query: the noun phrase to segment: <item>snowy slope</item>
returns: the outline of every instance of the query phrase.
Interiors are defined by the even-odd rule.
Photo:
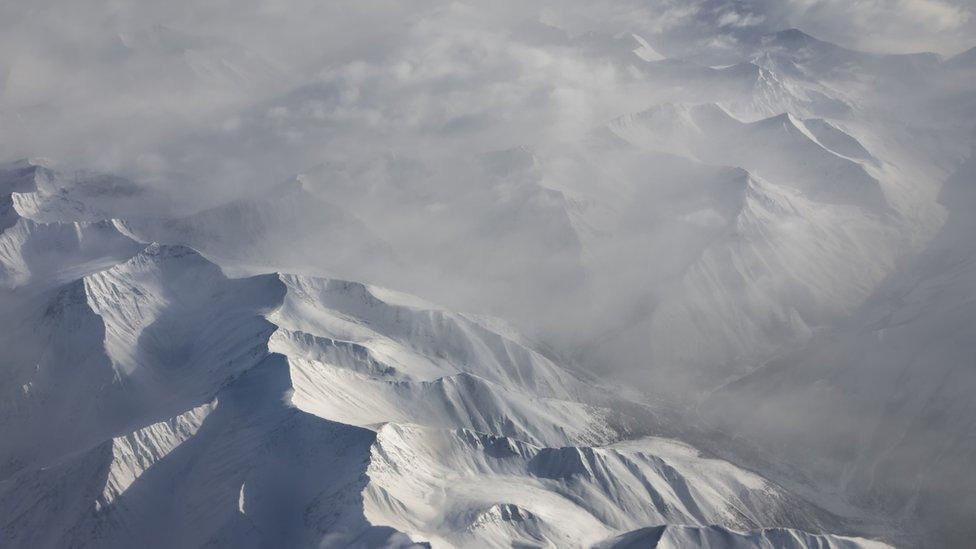
[[[650,523],[687,522],[741,526],[782,523],[818,528],[843,521],[796,499],[760,477],[722,461],[704,458],[685,445],[658,439],[621,443],[633,423],[603,407],[614,397],[587,384],[488,323],[439,309],[412,297],[355,283],[276,274],[228,280],[218,267],[187,247],[151,244],[130,259],[66,285],[49,313],[57,346],[33,375],[5,421],[5,432],[22,435],[5,451],[0,503],[7,518],[1,530],[7,544],[41,546],[195,546],[208,543],[256,546],[272,543],[337,546],[404,541],[403,535],[440,544],[506,545],[526,538],[553,544],[583,545]],[[470,479],[468,491],[414,508],[412,490],[439,490],[438,482],[457,474]],[[66,378],[59,355],[99,349]],[[59,433],[55,425],[72,418],[73,436],[45,439],[25,432]],[[512,515],[534,517],[526,528],[509,524]],[[490,448],[510,448],[511,459],[487,448],[475,441],[492,441]],[[499,500],[502,478],[512,486],[512,494]],[[429,513],[444,514],[444,520],[431,524]],[[414,477],[389,472],[407,468]],[[99,394],[95,407],[84,396]]]
[[[25,218],[41,223],[64,222],[92,222],[119,217],[136,218],[152,213],[156,215],[169,212],[172,205],[171,198],[151,188],[140,185],[128,179],[107,174],[85,172],[63,173],[50,166],[50,162],[43,159],[27,159],[0,164],[0,195],[18,217]],[[10,214],[0,214],[0,220]]]
[[[486,435],[465,430],[436,430],[390,424],[381,429],[372,452],[366,496],[369,519],[430,540],[436,545],[507,547],[514,542],[561,546],[585,546],[640,524],[717,524],[742,527],[787,522],[816,522],[818,513],[757,476],[722,461],[703,458],[693,448],[663,439],[643,439],[600,447],[541,448],[510,438]]]
[[[617,161],[619,176],[633,177],[642,169],[654,169],[616,209],[658,200],[669,206],[660,210],[641,208],[640,219],[649,235],[658,235],[664,245],[657,249],[651,239],[633,241],[626,251],[647,250],[647,265],[630,276],[652,282],[643,287],[628,280],[628,287],[646,292],[645,309],[619,319],[621,326],[600,338],[591,349],[593,360],[632,361],[639,356],[656,365],[651,375],[673,377],[689,369],[701,378],[690,382],[706,386],[810,336],[816,329],[850,313],[890,273],[915,236],[916,222],[891,210],[876,159],[856,139],[823,119],[801,121],[787,114],[750,123],[741,122],[716,105],[665,105],[613,120],[587,155],[586,165],[598,165],[609,155]],[[595,279],[620,273],[614,256],[599,256],[601,260],[591,270]],[[609,226],[612,234],[639,235],[640,225],[622,225],[620,216]]]
[[[743,549],[774,547],[778,548],[815,547],[826,549],[846,549],[858,547],[871,548],[881,548],[887,545],[859,538],[819,536],[787,529],[766,529],[743,532],[717,527],[700,528],[691,526],[661,526],[641,529],[620,536],[597,545],[602,549],[629,549],[644,548],[667,549],[687,547],[705,547]]]
[[[707,163],[742,167],[770,180],[796,188],[815,201],[853,205],[876,211],[883,211],[886,206],[880,183],[872,177],[859,162],[825,146],[804,122],[787,113],[750,123],[740,122],[716,104],[690,105],[667,104],[612,122],[610,128],[615,134],[638,147],[689,156]],[[825,122],[818,119],[813,121],[822,135],[833,137],[834,144],[846,143],[836,148],[863,150],[854,138],[835,128],[827,135]]]
[[[702,410],[710,421],[724,428],[733,422],[740,433],[763,445],[770,445],[825,483],[849,492],[855,500],[870,502],[901,518],[919,514],[940,543],[954,545],[969,537],[971,528],[962,517],[972,512],[972,485],[964,472],[972,461],[974,413],[971,395],[974,304],[976,252],[969,241],[974,228],[968,211],[974,206],[974,163],[970,159],[946,185],[942,197],[949,210],[948,222],[922,254],[883,285],[867,303],[839,327],[811,341],[810,345],[779,359],[713,394]],[[833,451],[812,461],[803,449],[827,446]]]

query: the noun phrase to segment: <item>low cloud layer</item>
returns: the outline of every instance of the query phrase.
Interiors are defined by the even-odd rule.
[[[748,2],[746,13],[753,17],[762,17],[764,24],[795,26],[820,37],[851,47],[886,53],[908,53],[930,51],[951,55],[972,47],[973,37],[976,33],[976,24],[973,20],[974,2],[963,0],[790,0],[783,2]]]
[[[532,94],[532,86],[546,82],[553,90],[558,111],[543,126],[563,133],[566,124],[587,124],[615,104],[618,78],[567,49],[532,48],[532,41],[565,40],[565,34],[637,32],[665,56],[721,60],[721,53],[759,34],[794,27],[847,46],[885,52],[932,51],[949,54],[971,48],[974,27],[972,2],[941,0],[856,1],[813,0],[722,2],[711,0],[672,2],[495,3],[490,7],[458,2],[305,2],[183,3],[148,4],[141,2],[49,1],[8,3],[0,9],[0,141],[7,157],[42,154],[90,164],[147,171],[172,169],[181,159],[159,157],[163,144],[183,140],[188,132],[233,130],[238,112],[303,85],[335,78],[345,94],[333,115],[382,131],[373,100],[382,101],[386,109],[409,109],[413,117],[435,116],[425,123],[448,122],[426,109],[454,110],[450,96],[470,88],[482,90],[489,101],[484,109],[514,107],[504,104]],[[448,128],[461,137],[485,128],[477,113],[460,113]],[[368,84],[375,97],[348,95],[354,87]],[[426,105],[415,102],[402,92],[424,94]],[[544,102],[538,101],[518,111],[535,113]],[[506,82],[505,89],[483,84]],[[404,100],[379,97],[387,92]]]
[[[885,360],[863,374],[862,337],[881,342],[892,314],[865,308],[877,299],[897,310],[917,278],[962,294],[972,289],[970,279],[952,272],[909,271],[907,282],[894,275],[935,240],[971,265],[963,231],[945,233],[944,222],[968,214],[966,202],[946,198],[942,185],[972,152],[974,54],[950,57],[976,45],[976,6],[970,0],[632,0],[489,2],[432,0],[349,2],[230,0],[157,2],[40,0],[0,4],[0,161],[43,155],[66,172],[87,169],[122,175],[153,187],[152,199],[112,207],[113,178],[90,191],[107,217],[120,217],[145,239],[193,245],[235,274],[276,270],[363,280],[416,294],[452,309],[505,316],[567,362],[636,387],[684,411],[719,393],[713,413],[737,426],[764,393],[808,395],[812,409],[822,405],[821,389],[848,403],[877,385],[871,376],[895,378]],[[828,372],[812,380],[786,370],[781,386],[750,385],[749,374],[811,341],[838,346],[835,352],[803,358]],[[826,449],[824,475],[839,478],[862,438],[843,432],[844,453]],[[45,198],[71,214],[90,197],[64,177],[64,193]],[[771,412],[770,436],[774,447],[807,419]],[[876,429],[855,417],[826,416],[856,435]],[[946,449],[959,440],[968,423],[946,421]],[[932,402],[969,403],[946,387],[934,387]],[[891,395],[874,392],[866,402],[881,419]],[[938,327],[943,309],[919,305],[919,315]],[[853,336],[848,340],[815,339],[839,327]],[[810,437],[814,446],[829,447],[831,436]],[[955,356],[932,354],[951,370]],[[883,55],[927,51],[938,55]]]

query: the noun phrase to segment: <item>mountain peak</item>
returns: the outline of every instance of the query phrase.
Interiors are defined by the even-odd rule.
[[[832,52],[850,51],[838,45],[817,38],[797,28],[789,28],[783,30],[762,36],[760,42],[763,47],[775,47],[794,52],[803,50],[809,53],[814,52],[819,52],[822,54],[829,54]]]
[[[48,167],[51,163],[43,159],[31,158],[25,158],[0,164],[0,194],[15,192],[34,192],[47,185],[55,176],[54,171]]]
[[[780,45],[785,46],[801,47],[814,44],[819,45],[828,45],[829,43],[822,41],[803,31],[798,28],[789,28],[767,35],[770,40]]]
[[[190,256],[201,256],[197,251],[187,246],[181,245],[162,244],[157,242],[152,242],[139,254],[146,257],[154,257],[160,259],[176,258]]]
[[[112,268],[124,271],[134,267],[138,270],[150,270],[161,269],[165,272],[173,270],[199,273],[201,269],[222,276],[220,268],[197,251],[189,246],[174,244],[164,244],[156,242],[152,242],[129,260]]]
[[[946,65],[956,69],[969,68],[976,68],[976,47],[974,47],[955,55],[946,60]]]

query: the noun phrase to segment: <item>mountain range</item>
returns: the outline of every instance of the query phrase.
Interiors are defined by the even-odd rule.
[[[743,38],[715,64],[709,49],[677,57],[636,32],[575,34],[536,21],[503,52],[471,45],[478,33],[450,35],[450,55],[518,59],[518,72],[487,63],[488,77],[542,87],[534,94],[497,84],[481,104],[438,49],[454,72],[438,73],[415,50],[396,50],[381,71],[366,62],[322,71],[288,90],[282,65],[228,43],[160,27],[119,38],[113,50],[131,63],[163,56],[188,82],[268,92],[239,108],[232,124],[193,132],[160,148],[187,167],[221,163],[186,151],[207,150],[255,178],[289,175],[250,186],[192,185],[223,173],[210,167],[175,185],[40,159],[18,159],[0,165],[0,545],[6,547],[793,547],[802,548],[963,547],[972,539],[976,492],[968,467],[976,457],[976,283],[974,126],[976,70],[972,50],[955,56],[861,53],[791,29]],[[597,107],[525,68],[544,70],[567,51],[595,82],[610,74],[617,89]],[[563,128],[542,107],[519,121],[520,108],[539,103],[586,115]],[[443,112],[424,98],[435,89],[448,89]],[[456,5],[435,17],[469,15]]]

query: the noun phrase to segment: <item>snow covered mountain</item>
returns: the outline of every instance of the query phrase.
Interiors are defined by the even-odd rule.
[[[813,529],[850,528],[847,521],[752,473],[672,440],[647,436],[658,422],[653,411],[556,364],[500,321],[447,311],[410,296],[355,282],[282,274],[227,278],[216,265],[185,245],[139,244],[120,222],[35,222],[24,216],[4,231],[5,315],[20,315],[21,329],[4,334],[4,391],[1,505],[3,544],[10,546],[266,546],[370,546],[427,542],[436,546],[589,545],[650,524],[695,524],[751,544],[749,529],[772,525]],[[7,185],[49,173],[45,167],[18,164],[6,177]],[[869,542],[828,537],[832,542],[869,546]]]
[[[742,436],[781,446],[798,462],[805,462],[821,483],[854,492],[856,496],[907,520],[917,513],[934,522],[942,542],[963,546],[968,538],[957,527],[974,510],[969,495],[974,489],[965,470],[972,461],[973,419],[970,366],[973,355],[973,297],[976,290],[973,267],[976,254],[969,240],[974,228],[969,212],[974,205],[974,163],[970,159],[945,185],[942,199],[949,210],[948,223],[916,259],[877,289],[874,295],[843,324],[817,337],[801,349],[781,357],[711,395],[704,408],[707,418],[726,429],[733,427]],[[822,455],[814,463],[803,455],[805,447],[832,447],[829,459]],[[759,406],[741,407],[755,395],[762,395]],[[795,430],[797,420],[810,428]]]
[[[976,487],[969,472],[976,450],[974,199],[975,54],[860,52],[886,29],[837,45],[788,26],[836,8],[711,1],[527,2],[319,3],[207,6],[52,1],[34,8],[0,7],[0,144],[10,160],[0,170],[0,547],[828,547],[962,547],[975,535]],[[914,18],[912,26],[965,20],[963,8],[954,16]]]

